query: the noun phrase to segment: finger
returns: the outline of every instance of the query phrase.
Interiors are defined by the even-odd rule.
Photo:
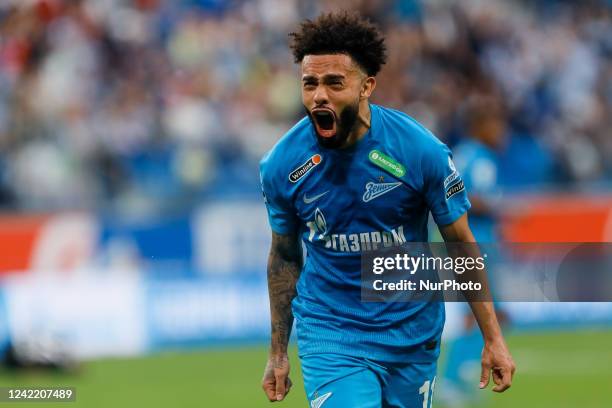
[[[479,386],[481,390],[487,387],[489,383],[490,377],[490,367],[486,364],[482,364],[481,371],[480,382]]]
[[[286,391],[285,396],[289,393],[293,384],[289,377],[287,377],[286,387]]]
[[[287,377],[283,374],[279,374],[275,376],[276,380],[276,394],[275,398],[277,402],[283,400],[284,396],[285,396],[286,392],[285,382]]]
[[[494,367],[491,371],[493,382],[498,385],[502,383],[503,379],[502,368],[498,367]]]
[[[511,371],[506,369],[499,369],[499,371],[501,375],[499,382],[495,382],[499,385],[493,388],[493,391],[501,393],[511,387],[512,377]]]
[[[270,387],[268,388],[264,388],[264,393],[265,391],[266,396],[271,402],[276,401],[276,394],[275,389],[274,387]]]
[[[269,401],[276,401],[276,397],[275,386],[274,382],[267,381],[262,384],[262,387]]]

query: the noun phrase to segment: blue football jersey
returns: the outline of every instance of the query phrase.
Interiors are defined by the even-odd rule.
[[[297,285],[297,295],[292,304],[296,325],[300,356],[315,353],[336,353],[391,362],[396,361],[429,362],[438,358],[439,342],[444,322],[444,307],[443,303],[361,302],[361,251],[396,246],[409,242],[427,242],[427,219],[430,211],[438,225],[451,224],[470,208],[463,183],[452,161],[449,149],[426,129],[402,112],[371,104],[371,129],[357,142],[347,149],[327,149],[318,144],[314,128],[309,119],[304,118],[285,134],[262,160],[260,166],[262,186],[272,230],[280,235],[298,230],[306,249],[305,263]]]

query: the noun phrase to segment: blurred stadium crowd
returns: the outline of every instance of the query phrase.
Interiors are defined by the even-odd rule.
[[[387,35],[389,62],[379,76],[374,102],[405,110],[452,146],[474,136],[499,150],[502,172],[501,183],[509,188],[573,188],[612,180],[612,30],[609,2],[590,0],[575,2],[556,0],[522,1],[457,1],[379,0],[375,1],[221,0],[7,0],[0,2],[0,207],[19,210],[86,208],[151,213],[188,207],[198,200],[258,192],[257,163],[264,152],[303,114],[297,68],[288,49],[288,34],[302,18],[315,18],[320,12],[341,9],[358,10],[378,24]]]

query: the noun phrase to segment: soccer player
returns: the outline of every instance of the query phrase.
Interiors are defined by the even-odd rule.
[[[375,27],[355,15],[339,13],[322,15],[314,21],[306,20],[292,36],[292,50],[296,62],[301,64],[302,99],[307,115],[290,130],[262,160],[260,168],[262,185],[272,231],[272,241],[268,265],[268,280],[271,314],[271,349],[261,385],[270,401],[283,401],[291,386],[287,348],[293,322],[295,317],[299,352],[307,395],[311,408],[431,407],[444,315],[444,303],[361,302],[360,252],[410,242],[427,242],[427,218],[431,212],[446,241],[475,242],[465,215],[470,205],[462,182],[452,162],[449,149],[408,115],[368,102],[376,84],[375,76],[386,59],[384,39]],[[471,302],[471,306],[484,338],[480,387],[487,387],[492,372],[496,391],[501,392],[510,387],[515,368],[490,302]],[[305,244],[307,255],[304,263],[301,242]]]

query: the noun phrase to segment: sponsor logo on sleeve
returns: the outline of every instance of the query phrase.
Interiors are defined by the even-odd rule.
[[[463,180],[460,180],[460,181],[447,188],[445,194],[446,200],[450,199],[451,197],[465,189]]]
[[[459,176],[460,175],[456,172],[454,172],[446,178],[444,182],[444,186],[445,188],[450,184],[456,180]]]
[[[322,162],[322,155],[316,154],[310,158],[303,164],[294,170],[289,174],[289,181],[293,183],[297,182],[299,180],[303,177],[315,167]]]
[[[445,188],[459,177],[459,173],[456,168],[451,158],[449,156],[448,158],[448,164],[451,171],[451,173],[444,181],[444,188]]]

